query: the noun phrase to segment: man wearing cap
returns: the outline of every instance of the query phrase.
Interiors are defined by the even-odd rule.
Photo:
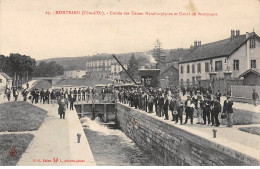
[[[228,95],[226,100],[224,102],[223,109],[223,113],[226,113],[227,115],[227,123],[228,123],[227,127],[232,127],[233,125],[233,110],[232,105],[233,107],[233,101],[231,100],[229,95]]]

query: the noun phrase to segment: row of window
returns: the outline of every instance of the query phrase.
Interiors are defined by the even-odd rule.
[[[197,73],[201,73],[201,63],[198,63],[197,66]],[[209,64],[207,61],[205,64],[205,72],[209,72]],[[187,73],[190,73],[190,65],[187,65]],[[195,65],[192,65],[192,73],[195,73]],[[183,74],[184,70],[183,71],[183,66],[181,66],[181,74]]]
[[[114,60],[108,60],[104,61],[103,60],[99,61],[91,61],[86,63],[87,66],[103,65],[109,65],[110,67],[111,64],[117,62]]]
[[[239,60],[234,60],[233,65],[233,70],[239,70]],[[256,60],[251,60],[251,68],[256,68]]]
[[[222,61],[215,61],[215,71],[222,71],[223,69]],[[234,60],[233,63],[233,70],[239,70],[239,60]],[[209,62],[205,62],[205,72],[209,72],[210,65]],[[251,68],[256,68],[256,60],[251,60]],[[198,63],[197,66],[197,73],[201,73],[201,63]],[[195,73],[195,66],[193,63],[192,68],[192,73]],[[190,73],[190,65],[187,65],[187,73]],[[183,66],[181,66],[181,74],[183,74],[184,70],[183,71]]]

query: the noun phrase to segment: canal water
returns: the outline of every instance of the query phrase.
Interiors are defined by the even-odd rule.
[[[85,117],[80,119],[91,149],[95,160],[97,165],[100,166],[106,165],[107,166],[153,166],[159,164],[155,164],[153,159],[148,154],[143,151],[129,138],[119,129],[117,127],[114,123],[106,124],[102,123],[98,117],[92,121],[89,117]]]

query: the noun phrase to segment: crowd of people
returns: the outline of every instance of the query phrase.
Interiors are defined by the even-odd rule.
[[[53,104],[58,103],[62,109],[60,114],[61,118],[65,118],[65,109],[74,110],[74,103],[77,101],[89,102],[94,103],[98,99],[101,103],[106,99],[110,102],[118,102],[123,103],[140,110],[150,113],[154,113],[159,117],[164,117],[165,120],[171,120],[181,124],[187,124],[189,120],[192,125],[193,123],[193,119],[197,117],[197,124],[214,126],[218,127],[220,126],[219,117],[223,119],[227,118],[228,127],[232,127],[233,123],[233,104],[229,94],[224,102],[223,109],[220,103],[221,93],[219,91],[213,95],[211,88],[197,86],[193,87],[189,86],[185,87],[171,86],[163,89],[158,87],[156,88],[146,88],[143,86],[123,88],[125,87],[116,88],[112,86],[101,87],[100,89],[87,87],[88,88],[74,88],[66,89],[62,88],[58,89],[31,89],[30,92],[26,89],[22,89],[21,94],[23,97],[23,101],[25,101],[29,98],[32,104]],[[12,90],[6,87],[5,94],[9,102],[12,94],[15,101],[16,101],[20,93],[15,86]],[[252,96],[254,100],[260,98],[254,89]],[[187,95],[187,100],[182,100],[181,97]],[[171,113],[173,119],[169,119],[169,112]],[[186,115],[184,120],[183,117],[184,113]]]
[[[220,103],[221,93],[218,91],[213,97],[212,91],[208,90],[201,92],[200,90],[193,92],[195,91],[187,89],[188,93],[187,98],[184,102],[181,98],[181,94],[178,86],[174,87],[174,86],[168,88],[163,89],[159,88],[149,88],[147,89],[143,87],[138,88],[126,89],[120,89],[116,91],[118,96],[117,98],[119,102],[123,103],[135,108],[135,109],[139,109],[148,113],[155,113],[159,117],[164,117],[165,120],[171,120],[181,124],[187,124],[189,119],[191,124],[193,124],[193,120],[196,116],[197,120],[197,124],[205,125],[209,125],[219,127],[220,125],[219,119],[219,115],[222,111],[222,118],[227,117],[228,127],[232,127],[233,123],[232,113],[233,113],[232,103],[228,94],[227,99],[224,103],[223,110]],[[172,115],[172,119],[169,119],[169,111]],[[182,91],[182,95],[185,95],[183,88]],[[184,121],[183,117],[184,113],[186,115]]]

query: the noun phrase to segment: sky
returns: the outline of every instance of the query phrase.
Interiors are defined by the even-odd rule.
[[[254,31],[260,36],[260,0],[153,0],[52,0],[0,0],[0,54],[8,55],[11,53],[18,53],[31,56],[37,60],[60,57],[74,57],[92,55],[99,53],[126,53],[147,51],[153,49],[156,39],[160,39],[163,49],[188,48],[196,40],[200,40],[203,44],[227,38],[229,38],[231,29],[239,29],[241,34]],[[178,13],[174,16],[124,15],[109,15],[110,11],[117,12],[155,12]],[[103,11],[107,15],[102,16],[98,15],[82,15],[81,11]],[[75,15],[53,14],[57,11],[79,11],[81,15],[73,14]],[[217,16],[198,16],[199,11],[201,13],[217,13]],[[187,16],[179,15],[181,11],[183,13],[195,12],[197,16]],[[48,16],[46,12],[52,13]]]

